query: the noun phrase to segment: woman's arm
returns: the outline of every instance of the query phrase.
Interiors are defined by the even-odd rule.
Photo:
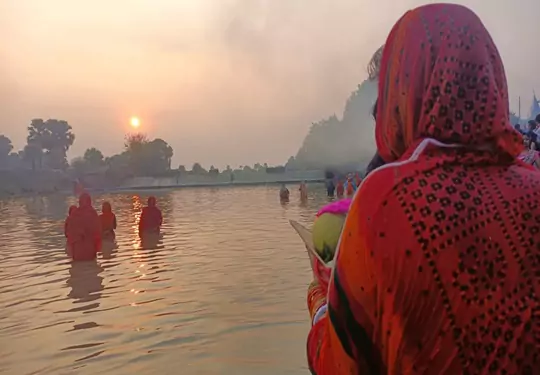
[[[334,270],[328,292],[328,301],[325,292],[316,282],[311,285],[308,296],[308,304],[312,318],[312,326],[308,339],[308,361],[311,372],[318,375],[362,374],[378,373],[382,367],[381,356],[372,340],[376,313],[376,287],[373,261],[367,248],[366,239],[368,235],[367,226],[358,206],[359,199],[356,199],[351,208],[344,227]]]

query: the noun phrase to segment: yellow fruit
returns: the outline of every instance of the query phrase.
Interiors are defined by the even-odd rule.
[[[324,213],[315,220],[312,231],[313,242],[315,249],[325,262],[332,260],[335,253],[341,232],[346,216],[344,215],[339,215],[328,213]]]

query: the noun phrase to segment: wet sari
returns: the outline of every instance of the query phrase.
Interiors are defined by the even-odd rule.
[[[79,199],[79,206],[70,217],[69,224],[66,229],[67,234],[68,246],[71,256],[74,261],[86,261],[96,259],[97,255],[101,248],[101,224],[97,213],[92,206],[90,197],[87,193],[83,193]]]
[[[111,239],[115,237],[115,230],[117,225],[116,218],[115,214],[112,212],[112,208],[109,202],[104,202],[102,205],[102,212],[99,216],[101,225],[102,235],[105,238]]]
[[[532,373],[539,368],[540,296],[540,175],[516,159],[522,149],[520,137],[509,123],[508,94],[502,62],[493,41],[477,16],[464,6],[436,4],[418,8],[405,14],[392,29],[383,52],[380,75],[376,133],[378,153],[386,164],[372,171],[363,181],[354,199],[343,230],[328,290],[324,290],[315,279],[309,289],[308,302],[313,325],[308,338],[308,361],[311,372],[318,375],[363,374],[505,374]]]
[[[156,197],[149,197],[147,207],[144,207],[142,211],[139,223],[139,232],[141,235],[147,233],[147,234],[154,233],[159,233],[162,222],[162,214],[160,210],[156,206]]]

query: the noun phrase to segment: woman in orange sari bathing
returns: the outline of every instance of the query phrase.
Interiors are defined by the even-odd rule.
[[[376,142],[379,155],[386,164],[372,171],[364,180],[354,199],[343,229],[328,290],[314,281],[309,289],[308,302],[313,324],[308,339],[308,359],[311,372],[320,375],[365,374],[534,374],[540,367],[540,174],[516,158],[523,149],[521,138],[509,123],[508,91],[502,61],[491,37],[477,16],[464,6],[434,3],[406,13],[393,28],[385,44],[380,67],[376,127]]]
[[[102,213],[99,215],[101,224],[102,233],[102,237],[108,239],[115,239],[115,230],[117,226],[116,216],[112,211],[111,203],[105,201],[102,205]]]
[[[84,261],[96,259],[97,254],[101,249],[101,224],[97,213],[92,206],[90,195],[86,193],[82,193],[79,199],[79,206],[72,214],[69,219],[69,224],[66,229],[68,242],[68,248],[71,256],[74,261]]]

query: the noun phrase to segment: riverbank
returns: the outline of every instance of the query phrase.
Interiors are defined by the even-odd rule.
[[[115,186],[105,184],[101,181],[83,181],[86,189],[91,192],[107,192],[138,191],[168,189],[215,187],[253,186],[287,184],[299,184],[303,181],[310,183],[319,183],[324,182],[324,171],[299,171],[271,174],[253,171],[234,174],[233,178],[228,174],[224,173],[216,175],[193,175],[189,174],[173,177],[136,177],[130,178]],[[67,175],[56,171],[0,171],[0,198],[23,196],[29,196],[59,194],[72,194],[73,182]]]

